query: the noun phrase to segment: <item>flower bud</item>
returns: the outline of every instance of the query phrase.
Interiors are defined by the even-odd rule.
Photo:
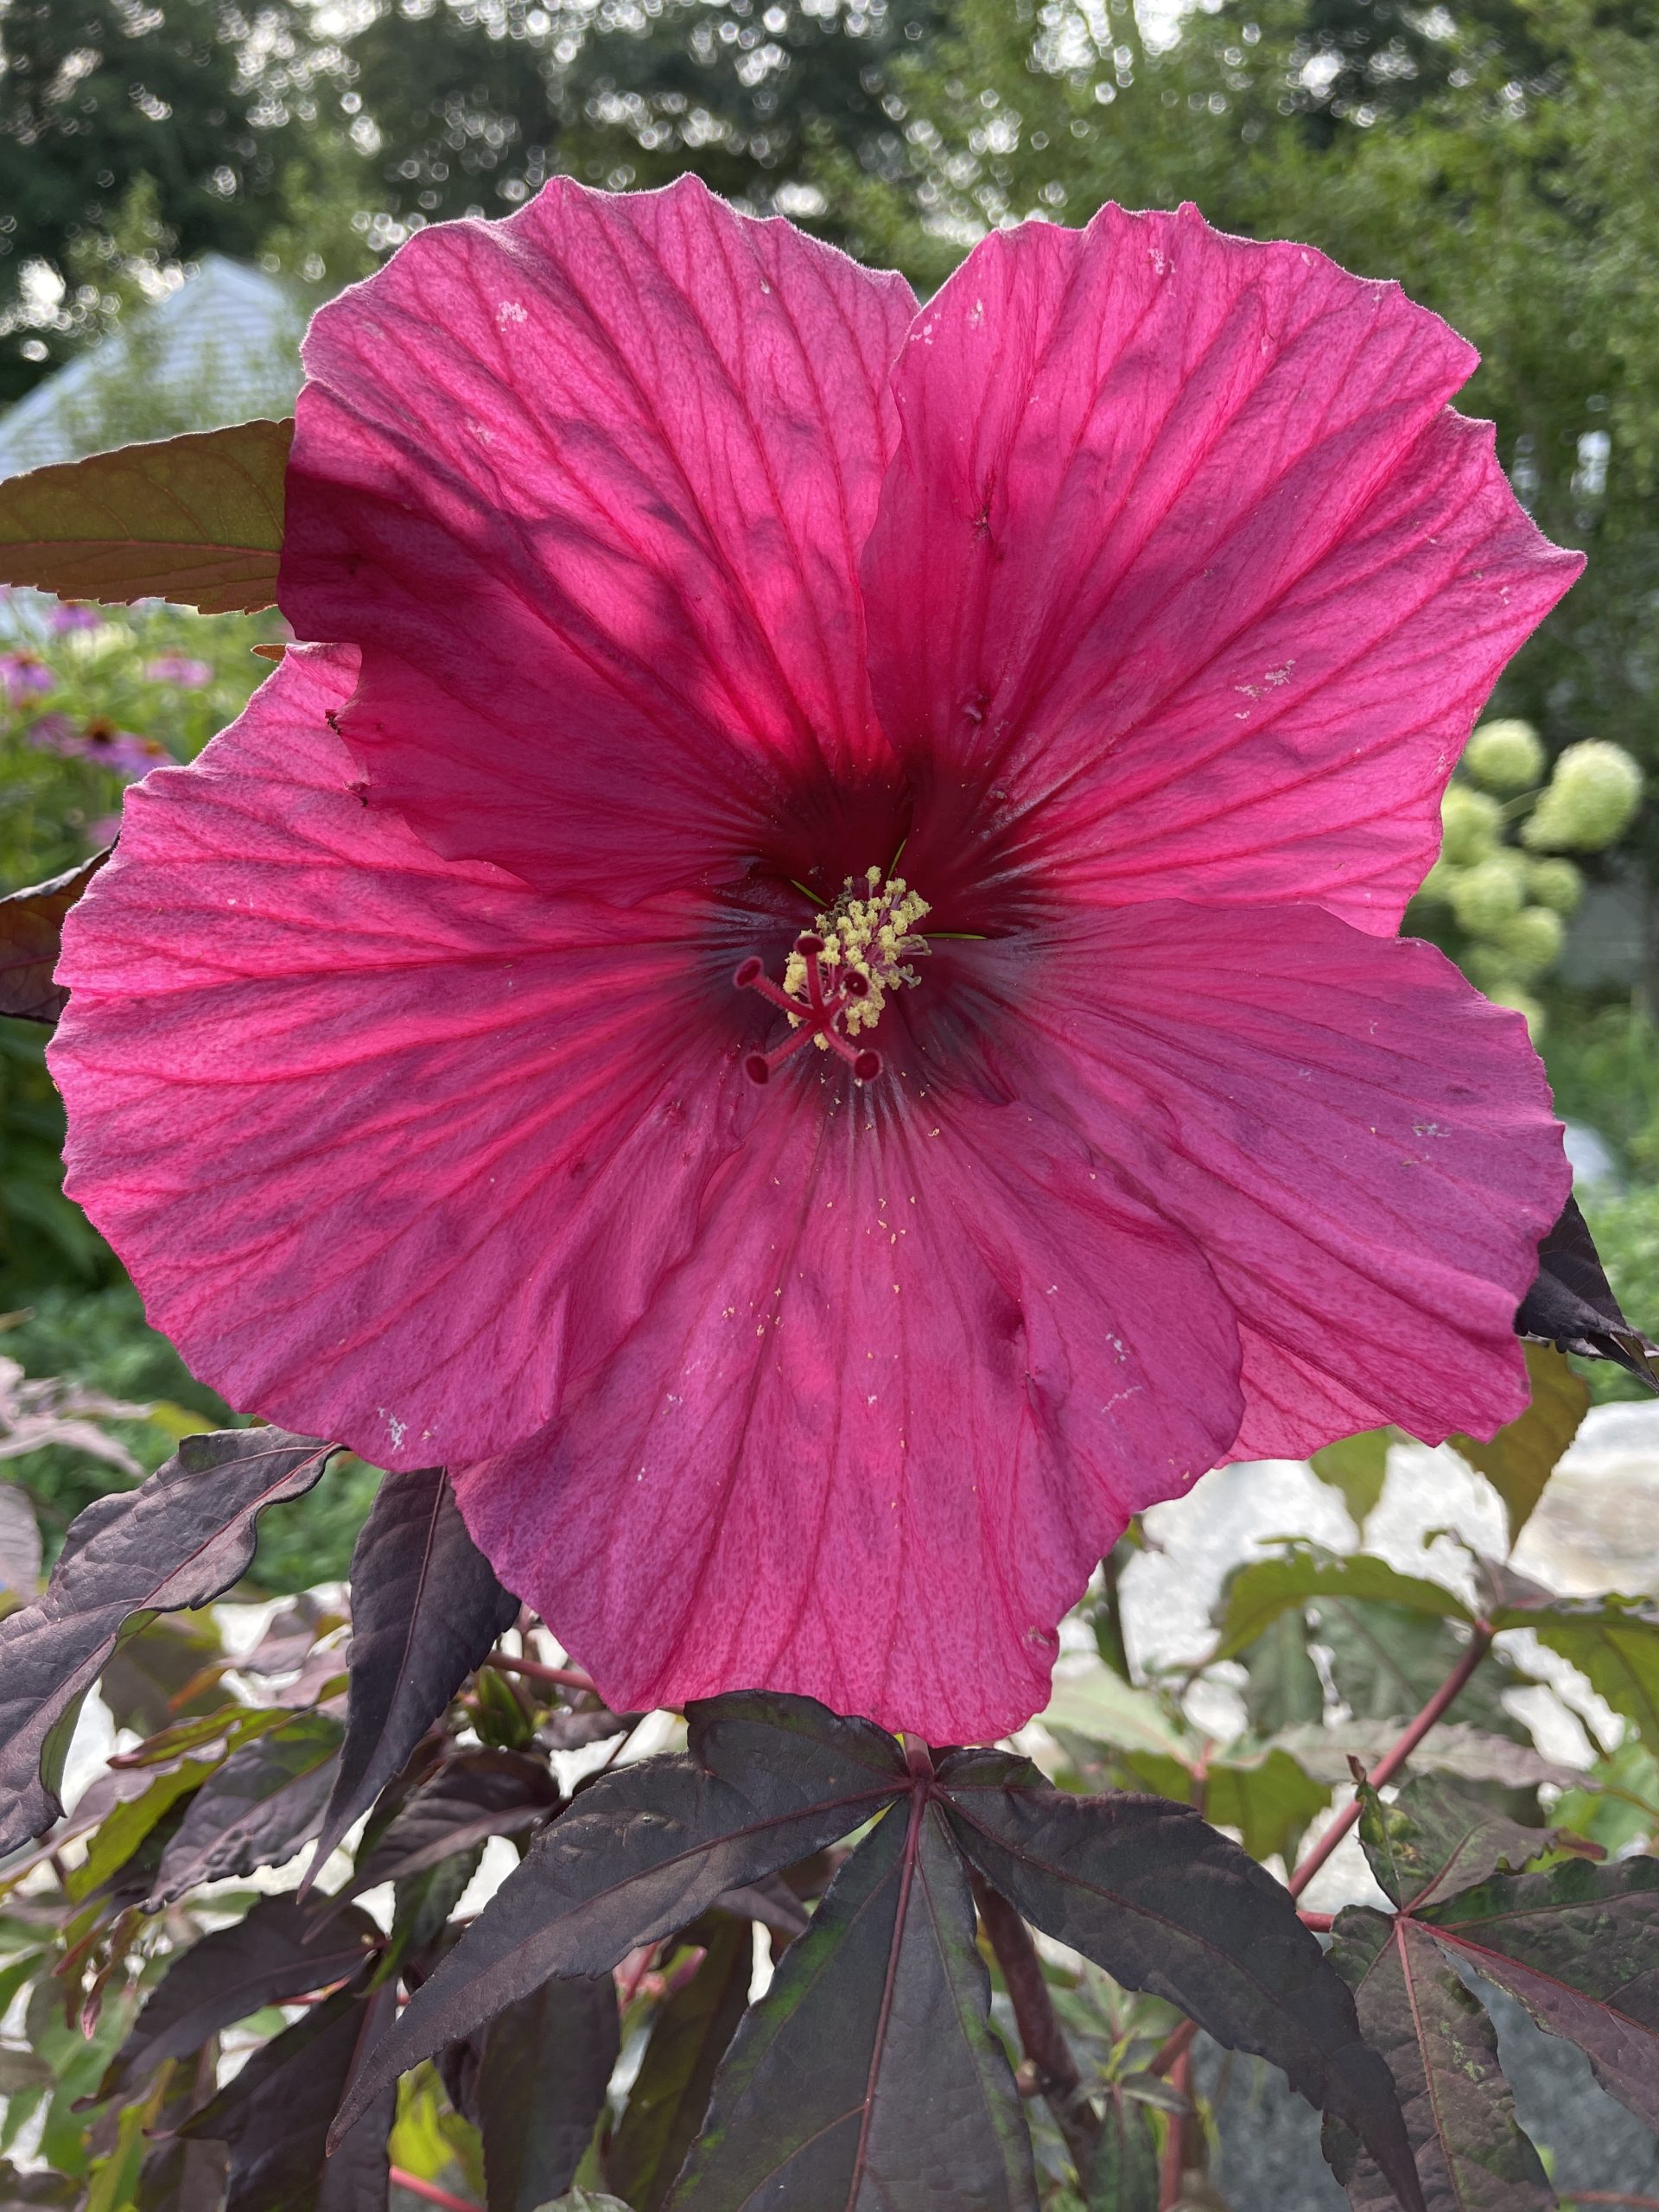
[[[1502,825],[1502,812],[1497,802],[1484,792],[1478,791],[1467,785],[1455,781],[1448,785],[1442,799],[1442,859],[1459,866],[1480,860],[1496,844]]]
[[[1463,754],[1462,766],[1477,782],[1495,792],[1510,793],[1527,789],[1541,782],[1547,764],[1544,748],[1532,726],[1518,719],[1498,719],[1484,724],[1475,730]]]
[[[1527,871],[1528,893],[1532,901],[1564,917],[1575,913],[1582,898],[1584,887],[1583,874],[1572,861],[1561,858],[1531,860]]]
[[[1459,925],[1475,935],[1490,936],[1521,911],[1527,890],[1524,861],[1513,851],[1496,852],[1459,874],[1449,890],[1450,903]]]
[[[1643,778],[1636,762],[1623,748],[1608,741],[1591,741],[1568,747],[1557,760],[1552,779],[1520,834],[1524,843],[1534,849],[1599,850],[1615,842],[1630,822],[1641,796]]]
[[[1534,906],[1524,908],[1491,932],[1491,944],[1504,957],[1515,976],[1522,980],[1541,976],[1554,965],[1561,952],[1565,938],[1565,926],[1559,914],[1544,906]]]

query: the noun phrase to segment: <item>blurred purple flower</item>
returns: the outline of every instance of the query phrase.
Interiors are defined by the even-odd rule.
[[[35,656],[27,652],[0,653],[0,690],[8,704],[17,705],[28,699],[53,690],[58,681],[54,672]]]
[[[66,715],[54,714],[39,717],[27,730],[29,743],[64,756],[93,760],[130,781],[146,775],[153,767],[169,763],[173,757],[158,741],[119,729],[105,718],[94,718],[79,728]]]
[[[158,658],[145,664],[143,673],[149,681],[173,683],[181,689],[201,689],[213,680],[213,670],[210,664],[200,659],[183,656],[171,655]]]
[[[87,604],[70,602],[54,606],[48,617],[48,626],[54,633],[100,627],[106,618],[99,608]]]

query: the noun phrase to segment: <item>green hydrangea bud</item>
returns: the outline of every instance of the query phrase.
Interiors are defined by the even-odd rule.
[[[1546,850],[1600,850],[1612,844],[1630,824],[1642,794],[1643,777],[1637,762],[1621,747],[1608,741],[1589,741],[1567,747],[1557,760],[1552,779],[1520,834],[1529,848]]]
[[[1510,793],[1530,788],[1541,781],[1546,769],[1545,749],[1531,725],[1517,719],[1499,719],[1484,724],[1475,730],[1463,754],[1463,767],[1480,784],[1494,792]]]
[[[1582,899],[1584,886],[1583,874],[1573,862],[1562,857],[1530,861],[1526,876],[1530,899],[1563,916],[1571,916],[1577,909]]]
[[[1495,853],[1459,874],[1449,890],[1450,904],[1460,926],[1476,935],[1489,938],[1521,911],[1526,894],[1525,864],[1519,855],[1506,851]]]
[[[1565,938],[1565,926],[1559,914],[1544,906],[1534,906],[1524,908],[1491,933],[1491,942],[1509,962],[1512,973],[1520,980],[1540,976],[1553,967],[1560,954]]]
[[[1497,802],[1489,795],[1457,780],[1449,784],[1442,798],[1442,859],[1458,867],[1478,861],[1496,845],[1502,826],[1502,810]]]
[[[1508,1007],[1524,1016],[1531,1041],[1535,1045],[1540,1041],[1547,1027],[1545,1010],[1538,1000],[1524,989],[1516,985],[1502,984],[1488,990],[1487,995],[1494,1004]]]

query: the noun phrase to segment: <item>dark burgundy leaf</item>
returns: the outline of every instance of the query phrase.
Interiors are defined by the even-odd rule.
[[[199,1717],[222,1708],[228,1700],[218,1684],[214,1664],[222,1659],[222,1646],[211,1617],[198,1613],[180,1617],[162,1615],[121,1638],[102,1671],[99,1694],[118,1727],[129,1728],[147,1738],[182,1719]]]
[[[674,2212],[734,2212],[760,2202],[788,2206],[791,2212],[935,2212],[939,2205],[973,2206],[976,2212],[1036,2212],[1029,2133],[1004,2049],[988,2024],[989,1990],[968,1880],[940,1811],[918,1799],[889,1812],[839,1872],[806,1935],[789,1948],[765,1997],[747,2018],[715,2081],[707,2126],[668,2202]]]
[[[548,1817],[561,1802],[557,1787],[543,1764],[524,1753],[485,1749],[463,1751],[442,1761],[410,1794],[360,1862],[346,1893],[353,1895],[384,1882],[405,1880],[498,1834],[512,1834]]]
[[[642,2062],[607,2160],[607,2177],[637,2212],[658,2212],[702,2128],[715,2075],[746,2010],[753,1967],[752,1923],[719,1911],[686,1931],[686,1941],[704,1945],[704,1955],[690,1980],[667,1997],[655,2019]]]
[[[54,983],[52,977],[61,950],[61,929],[65,917],[113,850],[112,845],[54,878],[0,898],[0,1014],[53,1026],[59,1018],[68,994]]]
[[[780,1875],[772,1875],[725,1892],[715,1902],[721,1910],[761,1924],[786,1942],[804,1933],[810,1920],[793,1891]]]
[[[1033,1924],[1092,1959],[1128,1987],[1154,1992],[1176,2004],[1222,2044],[1269,2058],[1309,2101],[1345,2122],[1374,2155],[1409,2212],[1421,2212],[1421,2200],[1396,2097],[1385,2066],[1361,2039],[1351,1994],[1298,1918],[1294,1903],[1279,1883],[1189,1808],[1145,1796],[1076,1798],[1048,1788],[1030,1764],[988,1751],[956,1753],[939,1770],[959,1840],[973,1865]]]
[[[218,2045],[214,2041],[169,2067],[159,2113],[146,2123],[145,2133],[157,2140],[143,2160],[133,2198],[134,2212],[221,2212],[228,2178],[229,2156],[224,2145],[180,2137],[175,2131],[215,2093]]]
[[[1452,1954],[1519,1999],[1540,2026],[1575,2044],[1586,2053],[1602,2085],[1650,2126],[1659,2127],[1659,1859],[1631,1858],[1603,1866],[1576,1860],[1519,1878],[1497,1876],[1426,1911],[1422,1922]]]
[[[608,1975],[555,1980],[501,2012],[489,2024],[471,2087],[471,2103],[482,2139],[488,2212],[536,2212],[569,2189],[602,2110],[619,2045],[618,2004],[613,1980]]]
[[[176,1835],[163,1855],[149,1904],[156,1910],[202,1883],[250,1872],[257,1866],[283,1863],[314,1836],[329,1792],[340,1739],[340,1724],[321,1712],[303,1713],[236,1751],[196,1793]]]
[[[632,1948],[675,1932],[699,1916],[723,1892],[797,1860],[859,1825],[906,1785],[908,1776],[893,1738],[866,1722],[840,1719],[811,1700],[753,1694],[692,1705],[688,1752],[647,1761],[604,1777],[578,1796],[569,1810],[537,1835],[528,1855],[416,1994],[368,2067],[347,2111],[423,2058],[470,2035],[484,2020],[537,1987],[550,1976],[606,1974]]]
[[[254,1554],[257,1516],[269,1505],[301,1496],[317,1481],[334,1446],[267,1427],[186,1439],[177,1453],[137,1490],[99,1498],[73,1523],[42,1599],[0,1622],[0,1856],[46,1828],[62,1810],[56,1787],[77,1702],[97,1678],[124,1626],[136,1614],[200,1607],[223,1593],[246,1571]]]
[[[213,2034],[261,2007],[324,1988],[358,1972],[378,1934],[368,1916],[353,1908],[331,1914],[325,1923],[300,1906],[290,1894],[259,1899],[244,1918],[205,1936],[180,1954],[150,1993],[98,2088],[99,2101],[116,2095],[163,2061],[187,2056]]]
[[[1146,2104],[1128,2094],[1119,2084],[1112,2084],[1106,2095],[1102,2131],[1093,2153],[1089,2178],[1087,2212],[1160,2212],[1160,2179],[1157,2146],[1150,2113]]]
[[[319,1867],[340,1839],[403,1766],[415,1745],[497,1639],[518,1618],[519,1601],[504,1591],[466,1530],[443,1469],[386,1475],[355,1543],[350,1573],[353,1628],[349,1660],[346,1733],[333,1795],[322,1825],[314,1866]]]
[[[1332,1960],[1355,1989],[1359,2018],[1368,2041],[1386,2060],[1398,2090],[1429,2212],[1553,2212],[1556,2201],[1534,2145],[1519,2126],[1511,2091],[1499,2067],[1496,2033],[1490,2018],[1446,1961],[1427,1930],[1408,1916],[1392,1919],[1363,1907],[1342,1912],[1334,1930]],[[1357,2212],[1393,2212],[1395,2194],[1369,2158],[1356,2158],[1352,2140],[1330,2126],[1325,2147]]]
[[[395,2005],[390,1986],[369,1995],[355,1986],[341,1989],[254,2053],[243,2069],[179,2131],[185,2139],[223,2142],[231,2154],[230,2187],[224,2212],[369,2212],[386,2202],[388,2164],[385,2146],[395,2101],[389,2089],[365,2102],[362,2118],[331,2155],[325,2155],[326,2141],[348,2082],[383,2031]]]
[[[584,1748],[593,1743],[607,1740],[638,1726],[645,1716],[640,1713],[616,1713],[601,1704],[587,1709],[561,1710],[551,1714],[537,1730],[537,1741],[549,1751],[565,1751]]]
[[[1569,1196],[1560,1216],[1539,1248],[1539,1274],[1516,1315],[1516,1332],[1568,1352],[1613,1361],[1651,1389],[1659,1389],[1659,1370],[1655,1366],[1656,1344],[1628,1324],[1610,1286],[1592,1236],[1575,1199]]]
[[[1562,1845],[1578,1842],[1561,1830],[1524,1826],[1506,1817],[1479,1791],[1446,1778],[1422,1777],[1407,1783],[1393,1803],[1385,1803],[1368,1784],[1362,1784],[1359,1838],[1377,1883],[1395,1904],[1414,1910],[1480,1883],[1495,1872],[1516,1872]]]

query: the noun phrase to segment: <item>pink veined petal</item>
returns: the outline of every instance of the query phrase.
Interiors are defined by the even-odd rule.
[[[1491,426],[1467,422],[1445,405],[1477,364],[1473,350],[1392,285],[1357,280],[1309,248],[1246,242],[1212,232],[1197,213],[1131,214],[1109,206],[1082,233],[1033,223],[982,241],[918,318],[893,378],[903,429],[864,564],[876,702],[893,744],[925,773],[976,789],[1008,868],[1036,862],[1055,890],[1102,906],[1158,896],[1229,901],[1314,899],[1377,934],[1389,934],[1438,848],[1438,797],[1498,670],[1579,573],[1582,557],[1551,548],[1516,504],[1493,454]]]
[[[69,1109],[68,1186],[128,1264],[155,1324],[235,1407],[349,1443],[377,1464],[397,1467],[505,1447],[550,1417],[564,1375],[590,1364],[630,1327],[691,1236],[703,1189],[753,1100],[730,1058],[702,1039],[700,961],[675,917],[570,912],[493,866],[443,861],[391,816],[363,808],[355,766],[327,723],[352,689],[356,656],[344,650],[290,652],[240,719],[189,768],[162,771],[128,794],[119,850],[68,919],[60,976],[73,994],[51,1057]]]
[[[1315,906],[1216,909],[1153,902],[1103,914],[1027,955],[982,947],[984,987],[1026,1024],[1008,1049],[1030,1096],[1063,1115],[1201,1249],[1239,1319],[1247,1411],[1229,1458],[1299,1457],[1337,1438],[1392,1421],[1431,1443],[1458,1429],[1487,1436],[1525,1406],[1528,1383],[1512,1319],[1537,1271],[1537,1244],[1564,1203],[1571,1181],[1547,1083],[1520,1016],[1485,1001],[1434,948],[1416,941],[1380,942]]]
[[[697,1245],[619,1351],[543,1436],[456,1478],[463,1514],[505,1582],[536,1605],[614,1706],[638,1708],[764,1684],[944,1741],[984,1739],[1021,1724],[1046,1701],[1058,1621],[1135,1510],[1179,1491],[1227,1447],[1239,1421],[1236,1332],[1198,1255],[1041,1114],[961,1094],[874,1102],[826,1116],[812,1086],[791,1096],[772,1092],[743,1156],[730,1166]]]
[[[360,645],[362,682],[341,729],[369,773],[370,800],[397,808],[440,852],[492,860],[543,886],[630,901],[673,886],[730,880],[761,828],[810,787],[892,764],[870,708],[857,565],[896,429],[886,379],[915,304],[902,277],[869,271],[781,222],[741,218],[689,176],[664,191],[613,197],[560,178],[507,221],[435,226],[314,321],[289,476],[280,602],[301,635]]]

